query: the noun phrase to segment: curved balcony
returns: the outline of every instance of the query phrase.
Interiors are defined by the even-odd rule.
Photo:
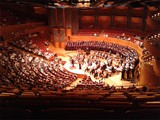
[[[157,12],[151,15],[151,18],[157,21],[160,21],[160,11]]]
[[[160,83],[160,58],[159,60],[160,56],[160,33],[154,33],[156,34],[152,34],[147,37],[146,38],[144,42],[144,45],[146,48],[150,53],[150,55],[145,57],[143,60],[141,72],[142,73],[140,77],[140,84],[157,85],[159,85]]]
[[[147,63],[143,63],[141,67],[141,71],[139,83],[140,85],[144,85],[148,86],[153,85],[151,86],[156,86],[160,85],[160,78],[159,74],[157,74],[154,70],[154,65]]]
[[[158,34],[153,34],[147,37],[144,42],[144,46],[146,47],[148,51],[150,51],[153,56],[155,56],[155,58],[160,57],[160,33],[156,33]]]

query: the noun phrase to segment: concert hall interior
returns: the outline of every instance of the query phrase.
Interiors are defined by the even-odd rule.
[[[7,120],[18,119],[31,120],[74,119],[101,119],[105,120],[110,119],[131,120],[138,119],[155,120],[160,119],[160,0],[1,0],[0,3],[0,120]]]

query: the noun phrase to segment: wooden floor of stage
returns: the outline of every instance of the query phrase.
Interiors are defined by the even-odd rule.
[[[78,65],[76,66],[75,64],[75,69],[70,69],[69,58],[69,56],[72,56],[77,54],[77,51],[65,51],[64,49],[60,48],[55,48],[55,47],[51,45],[50,44],[49,49],[55,53],[57,53],[58,57],[62,59],[64,61],[66,61],[66,64],[64,65],[65,69],[73,73],[78,74],[84,74],[88,75],[93,79],[91,80],[96,81],[98,82],[99,80],[94,78],[93,76],[88,73],[78,69]],[[104,78],[103,80],[105,83],[105,85],[110,85],[110,86],[114,85],[116,87],[122,87],[120,86],[126,87],[133,86],[134,83],[132,83],[129,81],[127,81],[121,80],[121,73],[117,73],[119,74],[114,74],[114,75],[108,78]],[[68,87],[64,89],[69,89],[74,88],[81,79],[79,78]]]

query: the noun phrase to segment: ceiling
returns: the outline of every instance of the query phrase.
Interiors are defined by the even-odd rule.
[[[59,7],[104,7],[117,6],[122,5],[126,6],[129,5],[133,7],[151,6],[156,6],[154,7],[160,8],[160,0],[0,0],[2,1],[13,2],[27,4],[37,4],[50,6]]]

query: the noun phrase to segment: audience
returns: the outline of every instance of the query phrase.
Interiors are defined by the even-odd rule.
[[[2,79],[3,78],[4,78],[2,83],[6,84],[6,82],[9,83],[8,86],[16,85],[18,87],[34,88],[35,87],[43,90],[48,89],[52,90],[57,89],[62,89],[70,84],[77,79],[76,75],[70,73],[66,71],[60,63],[59,60],[52,61],[48,61],[42,58],[33,56],[32,55],[28,53],[22,52],[13,48],[14,47],[7,47],[0,51],[0,64],[3,68],[0,69],[4,72],[1,72]]]
[[[13,41],[10,41],[10,45],[14,46],[15,47],[19,48],[28,52],[30,52],[34,54],[42,57],[48,60],[53,59],[56,55],[57,54],[50,51],[47,48],[49,47],[45,44],[47,43],[48,45],[49,43],[47,40],[43,39],[40,37],[39,38],[39,34],[37,34],[33,36],[29,35],[31,34],[26,34],[26,35],[15,37]],[[41,42],[39,45],[38,41],[42,41]],[[40,40],[41,39],[43,40]]]

